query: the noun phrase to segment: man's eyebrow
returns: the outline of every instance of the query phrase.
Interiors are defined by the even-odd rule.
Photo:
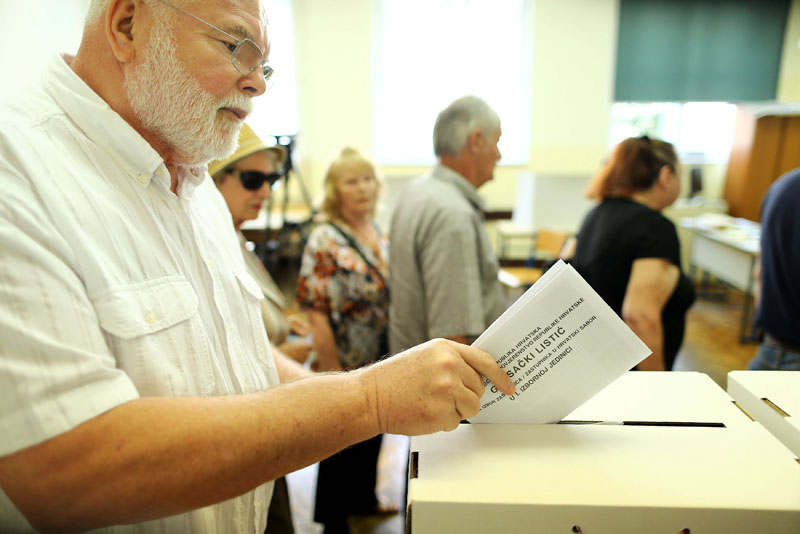
[[[249,39],[255,42],[254,38],[247,29],[240,25],[229,25],[220,27],[225,32],[242,39]]]

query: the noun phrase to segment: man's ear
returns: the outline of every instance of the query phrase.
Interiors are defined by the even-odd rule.
[[[106,36],[113,53],[117,60],[124,64],[133,60],[136,52],[134,41],[139,29],[134,27],[138,15],[137,10],[143,7],[139,0],[109,0],[104,19],[104,27]]]
[[[476,153],[481,152],[484,141],[484,137],[483,133],[480,128],[475,128],[468,136],[466,145],[468,149],[471,153]]]

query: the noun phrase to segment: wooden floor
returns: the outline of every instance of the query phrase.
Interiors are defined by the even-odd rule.
[[[725,390],[728,371],[746,368],[749,361],[755,354],[757,344],[740,344],[739,331],[742,312],[743,294],[716,286],[707,297],[701,294],[687,315],[687,328],[683,345],[675,364],[675,371],[699,371],[707,374]],[[386,436],[380,458],[377,493],[382,500],[400,503],[405,486],[404,482],[409,439],[402,436]],[[321,526],[312,521],[316,478],[316,464],[288,476],[296,534],[321,534]],[[403,514],[387,518],[367,517],[355,518],[351,523],[353,534],[403,534]]]
[[[683,344],[675,363],[675,371],[699,371],[707,374],[725,390],[727,384],[727,372],[734,370],[746,369],[749,362],[755,354],[758,346],[756,343],[740,343],[740,322],[742,317],[744,296],[740,291],[715,288],[710,296],[700,295],[688,313],[686,331]]]

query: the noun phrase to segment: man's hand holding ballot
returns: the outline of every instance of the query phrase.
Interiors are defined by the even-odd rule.
[[[388,360],[365,369],[364,378],[375,385],[364,390],[376,392],[370,402],[376,404],[381,432],[416,435],[434,432],[444,429],[451,430],[457,427],[460,421],[478,413],[485,388],[482,376],[487,378],[493,390],[512,396],[515,390],[512,381],[489,354],[479,349],[447,340],[436,339],[408,350],[402,362]],[[408,403],[408,393],[414,390],[425,401],[412,405]],[[425,376],[420,376],[423,362],[426,370]],[[437,380],[430,381],[430,376],[436,376]]]
[[[485,383],[487,387],[480,401],[480,412],[469,420],[473,423],[555,423],[641,361],[651,352],[648,348],[573,268],[559,261],[482,334],[472,346],[491,353],[517,389],[513,396]]]

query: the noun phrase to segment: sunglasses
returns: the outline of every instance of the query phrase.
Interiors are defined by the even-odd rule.
[[[270,188],[274,188],[276,184],[282,178],[282,174],[278,172],[273,172],[268,174],[258,171],[238,171],[239,177],[244,188],[248,190],[255,191],[259,190],[265,182],[269,183]]]

